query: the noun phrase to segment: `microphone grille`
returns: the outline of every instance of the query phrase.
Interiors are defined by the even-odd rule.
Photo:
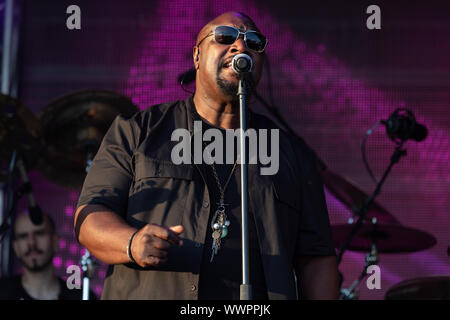
[[[251,70],[253,66],[253,62],[250,56],[246,55],[248,54],[241,54],[235,55],[232,61],[232,66],[233,70],[237,73],[244,73],[251,72]]]

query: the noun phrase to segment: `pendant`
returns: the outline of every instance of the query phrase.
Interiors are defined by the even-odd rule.
[[[228,235],[228,228],[230,225],[230,221],[226,219],[225,208],[223,203],[221,203],[215,213],[215,221],[214,218],[211,222],[213,243],[212,244],[212,250],[210,262],[214,261],[213,260],[215,255],[217,255],[221,245],[221,240]]]

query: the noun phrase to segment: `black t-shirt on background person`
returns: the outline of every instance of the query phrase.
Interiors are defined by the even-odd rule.
[[[28,294],[22,284],[20,275],[9,277],[0,279],[0,300],[37,300]],[[82,289],[69,289],[63,279],[58,278],[60,285],[60,292],[57,300],[82,300]],[[90,290],[90,300],[95,300],[97,299],[94,293]]]

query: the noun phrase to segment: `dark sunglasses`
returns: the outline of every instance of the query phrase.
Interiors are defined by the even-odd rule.
[[[244,41],[247,47],[252,50],[260,53],[264,52],[266,46],[268,41],[265,36],[258,32],[253,30],[242,32],[238,29],[232,26],[216,26],[213,32],[204,37],[197,45],[197,48],[208,36],[214,35],[214,39],[217,43],[226,45],[230,45],[237,41],[241,34],[244,35]]]

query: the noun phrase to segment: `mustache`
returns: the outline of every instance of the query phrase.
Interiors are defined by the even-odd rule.
[[[38,248],[32,248],[28,249],[25,253],[25,256],[28,256],[33,253],[43,254],[44,252],[44,251]]]
[[[231,56],[225,57],[227,58],[222,58],[219,62],[219,69],[221,68],[226,64],[231,64],[233,59],[236,55],[239,55],[237,54],[239,53],[235,54]]]

